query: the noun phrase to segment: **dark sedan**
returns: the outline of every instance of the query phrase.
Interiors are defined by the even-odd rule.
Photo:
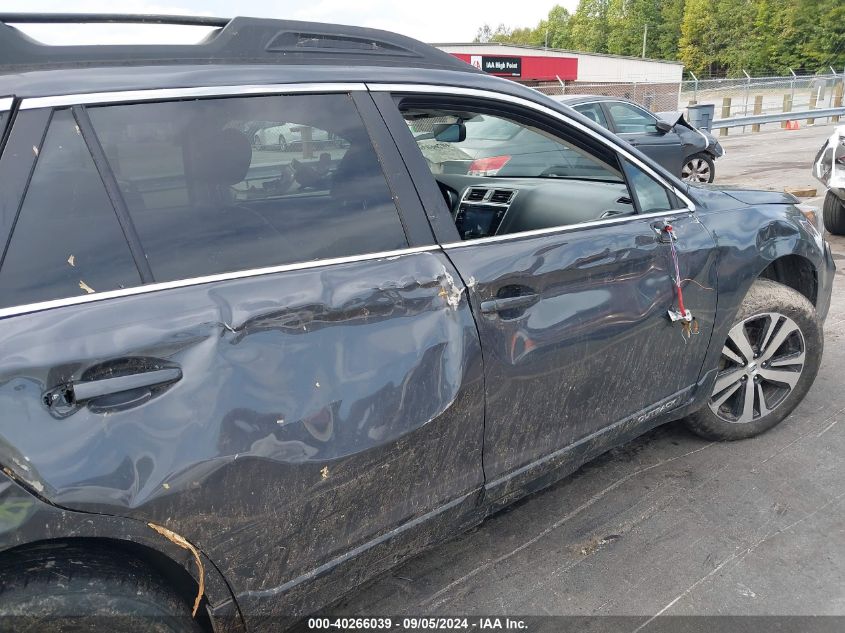
[[[715,177],[715,160],[723,155],[724,151],[718,141],[709,132],[696,128],[684,119],[680,112],[662,113],[652,113],[636,103],[616,97],[589,95],[553,96],[552,98],[570,107],[618,135],[676,175],[680,175],[683,180],[696,183],[712,183]]]

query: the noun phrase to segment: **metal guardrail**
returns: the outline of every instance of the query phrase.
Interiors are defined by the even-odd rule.
[[[718,129],[759,124],[773,123],[787,121],[797,121],[826,118],[834,116],[845,116],[845,107],[840,107],[836,108],[822,108],[809,110],[785,112],[757,115],[726,118],[713,120],[710,125],[710,129]]]

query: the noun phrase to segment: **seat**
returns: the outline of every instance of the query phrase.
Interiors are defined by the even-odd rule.
[[[192,205],[144,212],[136,222],[143,243],[153,245],[147,253],[156,281],[161,281],[263,267],[286,263],[285,253],[290,250],[283,235],[256,210],[235,201],[231,187],[246,178],[252,159],[252,147],[244,133],[230,128],[220,129],[204,127],[201,135],[186,134],[185,161],[186,174]]]

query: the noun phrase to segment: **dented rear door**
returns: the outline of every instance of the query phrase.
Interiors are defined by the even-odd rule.
[[[482,483],[483,388],[479,340],[459,275],[441,249],[409,231],[407,216],[400,221],[392,200],[405,184],[394,174],[378,175],[366,192],[387,191],[379,227],[369,227],[365,245],[379,245],[378,235],[390,235],[390,248],[254,269],[172,279],[178,263],[231,262],[225,213],[238,212],[236,226],[257,242],[243,260],[273,251],[276,243],[324,239],[338,250],[357,240],[354,228],[343,246],[337,241],[357,207],[351,187],[325,193],[310,186],[298,192],[329,229],[302,231],[286,206],[287,231],[276,231],[270,210],[288,200],[274,183],[261,198],[236,181],[212,210],[222,216],[191,215],[180,225],[175,206],[159,214],[160,201],[185,200],[195,214],[236,177],[233,163],[224,174],[216,157],[206,166],[185,166],[176,179],[161,170],[171,159],[167,143],[187,143],[182,151],[213,150],[212,137],[193,127],[194,137],[151,133],[158,119],[184,115],[171,104],[161,110],[132,110],[133,126],[122,128],[124,112],[55,111],[49,126],[0,271],[0,463],[33,492],[61,507],[152,521],[186,537],[219,567],[249,614],[292,615],[317,607],[415,548],[390,549],[390,537],[414,532],[416,548],[459,524]],[[349,117],[328,150],[334,173],[362,179],[361,167],[377,145],[377,169],[387,152],[348,96],[340,95],[325,106]],[[221,123],[238,105],[230,102],[185,116],[185,125]],[[245,176],[256,190],[268,163],[288,160],[276,150],[252,156]],[[234,154],[241,131],[228,124],[217,131]],[[191,232],[213,229],[220,235],[212,252],[199,252],[210,243]],[[320,102],[287,101],[285,112],[323,107]],[[151,226],[178,251],[175,257],[150,242],[157,233]],[[113,211],[109,179],[119,186],[121,208]],[[299,150],[299,162],[319,161],[319,151]],[[358,555],[371,556],[367,568],[348,566]],[[150,268],[145,274],[134,257],[138,245]],[[137,178],[137,169],[154,164],[153,178]],[[127,211],[136,242],[123,239]],[[184,177],[198,192],[173,190]],[[355,165],[339,163],[352,151]],[[93,140],[82,133],[97,128]],[[415,211],[408,201],[401,213]]]

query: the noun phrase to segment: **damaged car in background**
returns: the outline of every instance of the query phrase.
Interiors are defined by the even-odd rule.
[[[8,22],[114,22],[114,15],[15,16],[0,16],[0,557],[0,613],[7,628],[40,632],[76,629],[202,632],[284,630],[416,553],[478,524],[515,500],[550,485],[606,451],[674,419],[713,440],[744,440],[779,425],[804,398],[818,373],[835,267],[827,244],[790,195],[694,186],[586,116],[515,82],[496,78],[417,40],[368,28],[258,19],[126,16],[127,22],[211,25],[211,35],[194,45],[46,46],[26,36]],[[279,134],[294,127],[331,140],[327,149],[296,141],[280,152]]]
[[[679,175],[685,181],[696,183],[712,183],[715,177],[715,160],[725,154],[722,146],[710,132],[695,127],[689,123],[679,111],[653,113],[631,101],[614,97],[591,95],[565,95],[551,97],[572,108],[602,126],[614,132],[675,175]]]
[[[822,217],[825,229],[835,235],[845,235],[845,126],[839,126],[825,142],[817,154],[813,166],[813,174],[827,189],[823,205]]]

